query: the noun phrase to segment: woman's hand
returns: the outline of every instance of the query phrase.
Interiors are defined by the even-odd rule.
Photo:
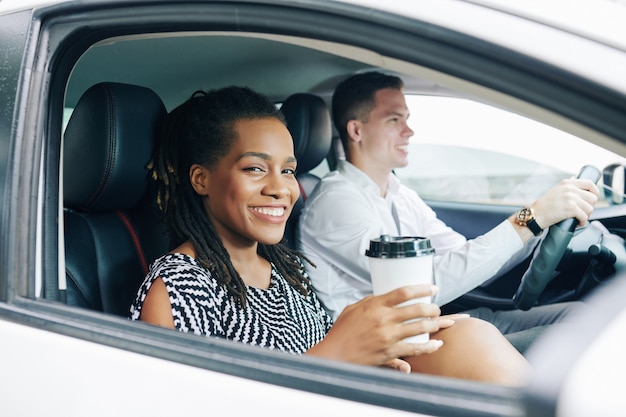
[[[436,351],[443,343],[438,340],[431,340],[423,344],[403,343],[406,337],[424,333],[432,333],[453,324],[452,318],[440,318],[440,310],[437,305],[426,303],[419,303],[398,307],[401,303],[415,298],[431,296],[436,293],[436,287],[429,285],[405,286],[380,296],[369,296],[360,301],[345,308],[323,341],[310,349],[307,354],[355,363],[378,366],[383,365],[406,372],[410,371],[410,366],[399,358],[406,356],[413,356]],[[406,322],[417,318],[422,320]]]
[[[469,314],[463,313],[454,313],[456,314],[451,314],[443,316],[438,317],[439,323],[439,330],[440,330],[451,327],[455,322],[458,319],[469,318],[470,316]]]

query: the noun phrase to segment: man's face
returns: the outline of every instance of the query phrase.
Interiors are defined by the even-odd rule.
[[[369,114],[367,121],[360,121],[360,147],[362,154],[369,164],[378,169],[392,170],[396,168],[403,167],[408,164],[408,151],[409,139],[414,133],[409,127],[407,123],[409,112],[402,90],[388,88],[380,90],[375,94],[375,105]]]

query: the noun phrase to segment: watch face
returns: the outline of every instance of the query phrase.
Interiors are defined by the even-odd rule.
[[[527,221],[532,219],[533,218],[533,214],[531,209],[529,208],[522,208],[518,213],[517,217],[518,221],[525,224]]]

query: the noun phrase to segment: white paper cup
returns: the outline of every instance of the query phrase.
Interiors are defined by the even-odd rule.
[[[371,278],[374,295],[381,295],[403,286],[421,284],[433,284],[433,260],[435,251],[430,245],[429,239],[418,237],[392,237],[384,234],[380,238],[371,240],[369,249],[365,251],[369,259]],[[415,343],[423,343],[429,341],[429,333],[419,334],[405,339],[406,342]],[[431,303],[431,296],[409,300],[399,305],[400,306],[416,303]]]

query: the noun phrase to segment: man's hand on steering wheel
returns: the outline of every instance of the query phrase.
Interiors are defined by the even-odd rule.
[[[538,246],[527,270],[513,299],[515,307],[526,310],[532,307],[549,282],[573,235],[574,230],[577,225],[584,226],[587,222],[598,199],[599,191],[596,183],[600,176],[600,172],[597,168],[590,166],[584,166],[577,179],[564,180],[547,192],[529,207],[524,208],[508,219],[513,223],[524,243],[534,235],[541,234],[542,229],[549,228],[547,235]]]
[[[598,199],[599,190],[595,183],[588,179],[576,178],[578,179],[567,179],[562,181],[556,186],[549,190],[535,202],[530,206],[534,208],[537,223],[545,229],[565,219],[572,218],[576,218],[578,226],[584,226],[592,212]]]

